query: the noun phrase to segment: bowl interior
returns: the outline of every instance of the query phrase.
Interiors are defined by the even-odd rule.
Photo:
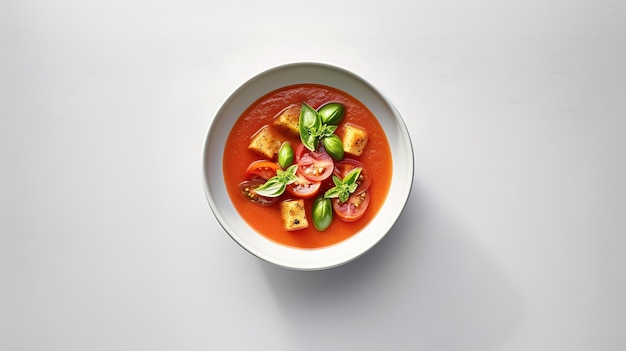
[[[409,134],[400,115],[391,103],[376,89],[361,77],[343,68],[321,63],[294,63],[276,67],[263,72],[251,78],[232,93],[217,112],[208,130],[204,147],[203,162],[203,176],[205,192],[210,206],[219,223],[236,242],[252,254],[266,261],[287,268],[303,270],[314,270],[330,268],[349,262],[362,254],[375,245],[391,228],[401,213],[408,199],[413,179],[413,152]],[[228,135],[238,117],[253,103],[259,98],[269,92],[285,86],[300,83],[309,83],[327,85],[344,91],[362,102],[377,117],[387,136],[393,159],[393,172],[391,184],[386,200],[376,217],[362,230],[348,239],[332,246],[316,249],[301,249],[289,247],[270,241],[249,227],[240,216],[230,201],[223,179],[222,167],[224,146]]]

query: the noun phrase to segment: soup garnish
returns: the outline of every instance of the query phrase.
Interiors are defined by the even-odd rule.
[[[361,176],[364,166],[358,164],[348,170],[344,167],[339,169],[344,173],[332,174],[336,167],[335,161],[342,161],[345,151],[344,142],[334,133],[343,118],[344,106],[339,103],[328,103],[316,110],[303,102],[298,121],[298,129],[302,143],[298,147],[294,160],[294,152],[289,141],[283,142],[277,152],[278,167],[266,165],[267,161],[256,161],[250,166],[254,169],[265,163],[263,178],[267,180],[260,185],[243,189],[243,194],[250,201],[263,206],[273,205],[272,200],[258,201],[261,199],[281,197],[288,188],[290,194],[299,198],[310,198],[317,195],[322,181],[332,176],[333,187],[325,191],[324,195],[319,195],[312,204],[313,224],[318,231],[325,231],[333,221],[332,209],[336,212],[340,220],[351,222],[358,220],[366,212],[369,202],[369,195],[366,188],[358,186],[364,182]],[[358,136],[348,135],[348,138],[355,139],[347,148],[350,152],[357,147],[361,154],[367,143],[366,131],[353,126],[353,130],[358,130]],[[293,212],[282,212],[286,230],[298,230],[306,227],[300,225],[291,227]],[[265,155],[273,152],[265,150],[265,146],[257,145],[257,152]],[[267,142],[263,145],[274,146],[276,142]],[[246,171],[246,178],[251,174]]]
[[[258,99],[237,120],[228,137],[223,165],[224,179],[233,204],[244,220],[262,235],[286,245],[304,248],[324,247],[342,241],[359,231],[374,217],[384,203],[391,181],[391,154],[384,131],[372,113],[361,103],[346,93],[330,87],[312,84],[300,84],[277,89]]]

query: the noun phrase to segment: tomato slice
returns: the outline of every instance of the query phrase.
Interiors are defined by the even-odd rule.
[[[260,178],[252,178],[254,179],[245,180],[239,184],[239,189],[243,197],[249,201],[253,203],[258,204],[264,206],[270,206],[277,202],[278,197],[268,197],[257,194],[254,190],[260,186],[265,183],[265,180]]]
[[[291,194],[299,198],[310,198],[316,195],[320,189],[321,183],[320,181],[316,181],[309,179],[303,175],[299,170],[296,174],[298,178],[295,182],[287,186],[287,191]]]
[[[267,180],[276,175],[276,171],[281,167],[276,163],[271,161],[263,160],[259,160],[251,163],[248,167],[246,171],[246,179],[260,178],[266,180]]]
[[[363,168],[357,181],[358,186],[353,194],[357,195],[364,191],[368,189],[371,183],[371,175],[368,169],[360,162],[356,160],[347,158],[337,163],[336,162],[333,174],[343,179],[346,175],[349,172],[353,169],[358,167]]]
[[[320,146],[317,151],[310,151],[301,142],[296,151],[295,160],[298,165],[298,170],[307,178],[314,181],[322,181],[328,178],[332,173],[334,169],[334,162],[327,152]]]
[[[336,214],[339,219],[345,222],[353,222],[357,220],[363,216],[369,204],[370,200],[370,196],[368,191],[364,191],[359,194],[355,194],[351,195],[345,203],[340,202],[339,199],[333,199],[333,208]]]

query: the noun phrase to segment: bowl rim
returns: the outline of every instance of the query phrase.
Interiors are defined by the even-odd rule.
[[[358,74],[339,65],[316,61],[298,61],[279,64],[265,69],[251,76],[229,93],[227,97],[221,104],[211,119],[204,138],[202,157],[202,178],[204,191],[211,210],[217,221],[224,231],[240,246],[251,254],[262,260],[284,268],[296,270],[320,270],[332,268],[351,262],[368,251],[386,236],[406,207],[413,186],[414,168],[414,152],[410,134],[402,117],[392,102],[375,86]],[[306,69],[334,71],[341,74],[368,89],[374,96],[380,100],[391,115],[396,133],[401,134],[405,154],[403,160],[408,163],[403,180],[408,183],[403,186],[406,190],[399,193],[400,197],[396,196],[394,200],[395,210],[390,217],[386,218],[379,233],[373,233],[367,242],[359,243],[358,249],[349,250],[347,255],[340,255],[321,263],[318,257],[325,251],[333,250],[336,246],[347,246],[354,237],[358,237],[360,232],[337,244],[316,249],[307,249],[293,248],[271,241],[248,227],[258,237],[266,241],[268,245],[277,245],[277,251],[291,252],[295,251],[304,256],[309,255],[316,256],[310,262],[306,260],[297,262],[280,258],[258,249],[254,244],[249,242],[236,233],[218,205],[215,198],[217,190],[211,188],[209,181],[209,172],[210,152],[209,148],[211,137],[218,128],[219,118],[232,103],[249,87],[283,70]],[[280,85],[257,95],[256,99],[280,87]],[[382,214],[379,212],[373,220],[366,225],[367,229]],[[381,208],[385,208],[390,199],[389,192]],[[353,96],[353,92],[338,88]],[[299,83],[285,83],[281,86],[285,86]],[[392,180],[390,187],[390,193],[394,185]],[[359,100],[371,109],[366,102]],[[220,158],[220,171],[223,159]],[[219,153],[223,154],[223,146]],[[239,216],[240,222],[245,222]],[[313,82],[315,84],[329,84]],[[222,177],[222,186],[225,190]],[[383,128],[388,135],[388,130]],[[300,83],[310,83],[304,81]]]

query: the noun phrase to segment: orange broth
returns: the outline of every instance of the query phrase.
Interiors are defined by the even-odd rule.
[[[300,248],[320,248],[338,243],[357,233],[375,217],[385,200],[390,187],[392,172],[392,157],[388,141],[381,125],[365,105],[347,93],[331,87],[314,84],[299,84],[281,88],[266,94],[248,107],[235,123],[227,139],[224,153],[223,170],[225,185],[234,206],[242,217],[254,230],[271,240],[288,246]],[[279,207],[280,201],[295,198],[286,191],[273,206],[266,207],[249,202],[240,192],[238,184],[245,180],[246,169],[254,161],[263,159],[247,148],[251,138],[263,125],[270,125],[274,134],[284,141],[289,141],[295,150],[301,142],[299,137],[287,133],[272,125],[274,117],[286,107],[293,104],[301,105],[303,101],[315,109],[328,102],[339,102],[345,106],[345,116],[336,132],[339,137],[343,137],[343,128],[347,122],[363,127],[367,131],[369,139],[363,155],[356,157],[346,154],[346,158],[352,158],[362,162],[371,174],[370,203],[363,217],[352,223],[343,222],[335,214],[332,223],[325,231],[317,231],[313,225],[312,212],[312,205],[314,198],[304,200],[309,228],[288,232],[284,226]],[[321,195],[333,185],[330,179],[322,182],[322,187],[317,195]]]

